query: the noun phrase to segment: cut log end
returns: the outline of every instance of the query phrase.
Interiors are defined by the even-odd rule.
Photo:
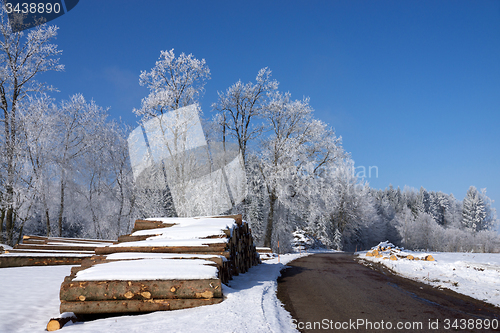
[[[49,331],[54,331],[58,330],[62,328],[62,326],[59,321],[60,320],[55,319],[51,319],[47,325],[46,330]]]
[[[71,314],[72,315],[61,318],[54,318],[50,319],[47,325],[46,330],[49,331],[55,331],[60,329],[66,324],[71,321],[71,322],[75,322],[79,320],[77,318],[75,315]]]

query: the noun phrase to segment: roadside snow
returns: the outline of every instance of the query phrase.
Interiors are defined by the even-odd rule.
[[[236,276],[230,281],[229,286],[223,285],[224,301],[219,304],[189,309],[151,313],[142,315],[116,317],[66,325],[61,332],[89,333],[102,332],[110,333],[135,332],[162,333],[167,332],[249,332],[299,332],[291,327],[291,317],[276,297],[277,279],[287,263],[301,256],[298,254],[280,255],[280,264],[277,258],[251,268],[247,273]],[[31,332],[44,332],[49,319],[59,315],[59,289],[64,277],[70,274],[70,266],[54,266],[50,267],[25,267],[0,269],[0,296],[0,332],[18,333]]]
[[[358,256],[367,261],[380,263],[391,269],[401,276],[426,283],[439,288],[446,288],[457,292],[492,304],[496,306],[500,306],[500,253],[463,253],[429,252],[425,253],[405,250],[404,254],[410,254],[416,257],[420,257],[431,254],[435,261],[417,261],[405,259],[399,259],[395,261],[365,255],[369,251],[357,252]]]

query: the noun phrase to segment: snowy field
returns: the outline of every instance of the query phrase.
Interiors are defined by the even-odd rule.
[[[276,297],[277,279],[287,263],[301,256],[300,254],[281,255],[280,264],[277,259],[267,261],[260,265],[252,267],[247,273],[236,276],[230,282],[228,287],[223,284],[223,289],[225,300],[220,304],[190,309],[152,313],[143,315],[117,317],[66,325],[61,332],[93,332],[120,333],[129,332],[210,332],[299,332],[291,327],[291,317]],[[59,288],[65,276],[70,274],[70,266],[51,266],[47,267],[34,267],[4,268],[0,269],[0,333],[44,332],[49,319],[59,315]]]
[[[446,288],[454,291],[492,304],[496,306],[500,306],[500,253],[458,253],[436,252],[425,252],[433,256],[436,261],[416,261],[405,259],[400,259],[396,261],[366,256],[367,251],[357,253],[361,259],[373,262],[377,262],[382,264],[404,277],[420,281],[441,288]],[[420,257],[424,256],[423,252],[404,251],[404,253]]]

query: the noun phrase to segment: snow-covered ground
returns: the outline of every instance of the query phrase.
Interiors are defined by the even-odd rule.
[[[222,286],[225,300],[220,304],[190,309],[152,313],[143,315],[115,317],[81,323],[67,324],[61,332],[93,332],[119,333],[126,332],[208,332],[297,332],[291,325],[291,317],[276,296],[278,276],[287,263],[301,256],[300,254],[280,255],[280,264],[277,258],[267,261],[260,265],[252,267],[247,273],[236,276],[230,281],[229,286]],[[70,266],[51,266],[47,267],[34,267],[4,268],[0,269],[0,333],[44,332],[49,319],[59,315],[59,289],[64,277],[70,274]]]
[[[441,288],[446,288],[457,292],[495,305],[500,307],[500,253],[463,253],[429,252],[424,253],[404,250],[404,254],[410,254],[416,257],[424,257],[431,254],[435,261],[417,261],[405,259],[399,259],[395,261],[365,255],[369,251],[358,252],[359,257],[366,261],[377,262],[383,264],[401,276],[426,283]]]

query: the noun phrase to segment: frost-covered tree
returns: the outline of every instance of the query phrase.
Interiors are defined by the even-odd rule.
[[[139,81],[141,86],[146,86],[150,91],[149,95],[142,100],[142,104],[140,109],[134,109],[134,113],[142,118],[143,120],[158,116],[170,111],[186,106],[197,103],[203,93],[206,82],[210,77],[210,71],[206,63],[205,59],[198,60],[191,54],[187,55],[183,52],[176,58],[173,49],[169,51],[161,51],[160,57],[153,68],[148,72],[142,70]]]
[[[140,84],[148,87],[150,91],[149,95],[142,100],[141,109],[134,109],[134,113],[140,117],[144,127],[155,127],[150,129],[154,134],[153,142],[166,158],[145,173],[137,186],[137,202],[142,208],[145,215],[153,214],[168,215],[185,214],[196,209],[189,206],[188,197],[196,193],[186,193],[186,187],[194,174],[199,174],[200,166],[195,155],[185,153],[191,146],[192,140],[205,140],[202,133],[195,138],[189,135],[199,124],[200,109],[197,105],[199,99],[203,93],[206,82],[210,77],[210,71],[205,61],[194,58],[192,54],[187,55],[182,52],[177,58],[172,50],[168,51],[161,51],[160,58],[150,72],[142,71],[140,77]],[[176,197],[181,201],[176,208],[178,212],[174,211],[172,200],[175,191]],[[168,188],[167,183],[176,182],[175,189]],[[206,148],[202,153],[209,160],[209,153]],[[189,108],[182,108],[192,104],[196,106]],[[163,148],[158,147],[164,142]]]
[[[404,246],[410,246],[413,236],[412,232],[413,230],[413,226],[415,219],[415,217],[411,210],[407,207],[406,207],[395,216],[396,222],[395,220],[396,227],[401,237],[401,241]]]
[[[66,189],[70,186],[77,186],[76,182],[80,177],[76,178],[72,175],[79,172],[82,166],[80,163],[82,158],[89,155],[93,156],[104,147],[106,142],[103,138],[104,125],[106,121],[107,115],[106,110],[99,106],[93,101],[87,102],[81,94],[72,95],[70,100],[62,101],[58,111],[59,121],[57,125],[58,135],[57,142],[55,147],[57,154],[56,158],[58,167],[60,173],[58,189],[59,191],[59,207],[57,217],[59,238],[63,233],[63,224],[64,212],[66,208]],[[89,191],[92,191],[92,184],[89,184]],[[87,176],[93,177],[94,175],[83,174]],[[96,158],[92,157],[91,160]]]
[[[336,250],[341,251],[343,247],[342,244],[342,235],[338,228],[334,230],[335,231],[333,239],[333,246],[334,246]]]
[[[269,129],[268,135],[261,142],[260,161],[260,172],[266,188],[269,210],[264,241],[264,246],[271,246],[272,237],[274,226],[276,205],[279,200],[291,209],[294,205],[287,205],[284,198],[294,198],[299,188],[304,188],[302,179],[311,177],[321,171],[322,166],[333,160],[338,159],[343,152],[339,144],[339,140],[332,131],[327,128],[325,124],[311,117],[313,110],[309,103],[309,99],[297,100],[292,100],[290,94],[277,92],[272,95],[271,100],[263,115]]]
[[[54,101],[46,95],[43,94],[39,96],[29,96],[19,104],[19,112],[21,124],[20,129],[22,140],[22,144],[25,152],[24,159],[26,162],[22,174],[23,181],[27,185],[27,190],[31,192],[30,199],[26,199],[32,204],[28,206],[36,211],[41,215],[40,218],[45,220],[45,235],[51,236],[51,214],[53,214],[51,200],[56,192],[52,182],[57,176],[55,161],[57,154],[54,144],[57,140],[58,135],[56,130],[59,117]],[[26,211],[23,213],[27,216],[32,212]],[[41,225],[39,230],[44,230]]]
[[[484,224],[486,216],[486,209],[485,204],[483,198],[478,190],[472,185],[468,190],[463,202],[462,221],[462,225],[466,228],[470,229],[474,231],[479,231],[485,229],[486,227]]]
[[[47,85],[37,82],[36,77],[41,73],[49,71],[59,71],[63,69],[57,57],[62,53],[51,41],[57,34],[57,27],[44,25],[31,29],[28,33],[20,32],[13,33],[8,21],[7,15],[2,5],[0,11],[0,107],[2,111],[0,118],[3,130],[0,136],[0,146],[3,164],[0,172],[2,200],[0,207],[2,219],[0,225],[5,224],[6,240],[9,245],[13,243],[13,233],[16,226],[16,196],[20,193],[15,193],[21,187],[18,175],[22,165],[18,157],[23,153],[19,146],[19,122],[18,105],[24,98],[30,94],[50,89]]]
[[[271,80],[271,71],[267,67],[260,70],[257,75],[255,84],[251,82],[244,84],[240,80],[228,88],[225,93],[218,92],[218,102],[212,104],[212,108],[218,112],[216,121],[221,128],[222,141],[225,142],[227,137],[231,137],[237,142],[243,157],[244,161],[246,161],[247,146],[249,142],[257,138],[263,132],[262,124],[258,125],[255,124],[256,118],[262,115],[264,108],[267,106],[269,94],[275,91],[278,87],[278,82],[275,80]]]

